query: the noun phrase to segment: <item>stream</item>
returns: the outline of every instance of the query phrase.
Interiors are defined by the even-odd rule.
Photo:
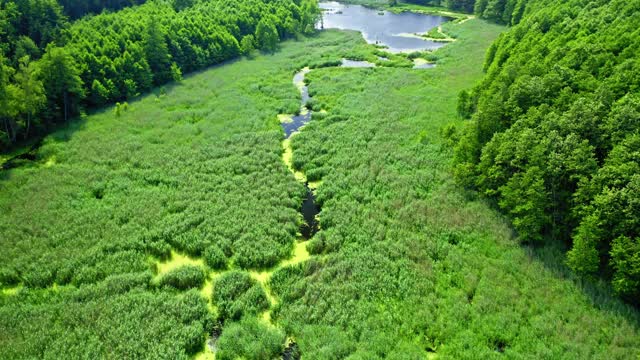
[[[300,115],[291,116],[290,121],[281,122],[285,134],[285,138],[288,139],[294,134],[303,126],[311,120],[312,111],[306,108],[307,103],[309,99],[308,88],[304,82],[305,76],[310,70],[307,66],[296,73],[293,78],[294,85],[299,89],[301,96]],[[300,229],[303,238],[309,240],[318,230],[318,222],[316,217],[320,210],[315,201],[315,195],[305,180],[306,195],[301,206],[301,212],[303,216],[304,222]]]

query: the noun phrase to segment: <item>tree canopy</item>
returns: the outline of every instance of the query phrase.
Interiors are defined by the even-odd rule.
[[[526,242],[540,242],[545,238],[570,244],[567,262],[576,272],[587,275],[602,274],[611,280],[615,291],[636,302],[640,291],[638,204],[637,193],[640,144],[637,137],[640,130],[640,100],[638,90],[640,83],[640,15],[638,3],[582,1],[555,2],[540,0],[531,3],[521,23],[501,36],[489,49],[485,63],[486,77],[470,94],[461,94],[459,107],[462,115],[472,118],[463,131],[456,153],[457,174],[464,183],[475,187],[488,196],[496,199],[499,207],[509,214],[517,231]],[[488,4],[483,12],[494,13]]]
[[[180,79],[182,75],[248,53],[255,47],[273,52],[279,40],[312,30],[319,13],[316,0],[286,1],[241,0],[231,3],[226,1],[182,2],[178,4],[165,1],[113,1],[99,7],[91,2],[80,4],[73,1],[37,0],[1,0],[0,37],[7,77],[6,86],[12,85],[7,94],[16,97],[14,73],[20,66],[20,61],[26,54],[33,63],[32,72],[44,85],[46,105],[31,107],[28,112],[14,107],[7,109],[2,117],[5,127],[0,132],[0,149],[8,147],[18,139],[45,132],[55,124],[77,115],[82,107],[99,106],[107,103],[129,99],[171,81]],[[98,13],[102,8],[121,11],[101,13],[70,22],[65,12],[74,19],[88,13]]]

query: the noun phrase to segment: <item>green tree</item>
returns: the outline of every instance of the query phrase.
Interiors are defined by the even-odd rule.
[[[313,33],[315,30],[315,26],[320,20],[321,22],[322,14],[316,0],[303,0],[301,3],[301,11],[302,15],[301,22],[301,28],[304,33],[308,35]]]
[[[17,66],[19,62],[24,56],[29,56],[30,59],[35,59],[39,58],[41,53],[39,48],[37,46],[33,41],[33,40],[26,36],[22,36],[16,41],[14,55],[14,59],[18,61],[14,62]]]
[[[10,84],[10,79],[15,70],[6,64],[6,60],[0,51],[0,117],[4,125],[4,131],[3,141],[7,144],[15,142],[16,126],[13,119],[17,114],[15,99],[15,87]]]
[[[243,37],[240,44],[241,52],[244,55],[249,56],[254,49],[255,39],[253,35],[250,34]]]
[[[171,59],[165,38],[165,34],[157,18],[152,17],[147,24],[144,45],[145,57],[153,74],[153,82],[157,85],[163,84],[171,80],[172,80],[171,65]]]
[[[45,53],[39,64],[41,69],[40,74],[48,100],[48,106],[51,116],[58,116],[62,115],[64,121],[68,121],[69,116],[75,113],[80,100],[84,97],[84,92],[80,76],[80,72],[73,57],[67,49],[50,44],[46,49]]]
[[[537,167],[529,167],[525,173],[518,173],[509,179],[506,185],[502,186],[500,189],[502,196],[499,203],[500,207],[508,211],[512,218],[514,226],[522,238],[531,242],[538,242],[542,240],[543,230],[544,225],[549,222],[549,217],[545,212],[548,201],[548,195],[545,188],[541,170]]]
[[[640,237],[631,238],[623,235],[615,239],[612,244],[612,248],[610,253],[612,260],[612,266],[615,272],[612,283],[615,291],[620,294],[632,297],[638,294],[640,287]]]
[[[110,95],[109,90],[97,79],[93,81],[91,88],[91,92],[90,99],[93,105],[99,106],[105,104],[108,99],[109,99]]]
[[[271,20],[266,19],[262,19],[258,24],[256,30],[256,39],[261,49],[271,52],[275,51],[279,39],[277,30],[275,26]]]
[[[39,77],[39,68],[36,62],[30,62],[29,56],[24,56],[20,61],[19,69],[15,76],[15,80],[18,87],[21,89],[22,99],[24,106],[23,112],[26,116],[24,127],[24,137],[28,138],[33,117],[43,108],[46,103],[46,98],[43,84]]]
[[[178,82],[182,80],[182,72],[179,66],[174,62],[173,62],[170,67],[171,75],[172,80]]]

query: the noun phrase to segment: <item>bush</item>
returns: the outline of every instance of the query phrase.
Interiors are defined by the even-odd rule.
[[[235,271],[231,271],[222,275],[215,283],[212,294],[215,304],[218,308],[219,317],[223,320],[238,320],[245,314],[256,314],[269,308],[269,302],[263,289],[247,272]]]
[[[185,290],[191,288],[199,288],[205,283],[205,273],[201,267],[192,265],[186,265],[171,271],[164,275],[160,280],[159,284],[162,286],[169,286],[179,290]]]
[[[0,286],[13,286],[18,284],[20,280],[19,275],[15,269],[0,269]]]
[[[53,283],[54,277],[54,273],[49,269],[40,267],[33,269],[24,275],[24,282],[26,286],[36,288],[45,288],[49,286]]]
[[[204,258],[207,265],[212,269],[217,270],[221,270],[227,268],[227,259],[224,252],[217,246],[210,246],[205,250],[204,254]]]
[[[222,333],[218,341],[218,350],[215,358],[221,360],[243,358],[248,360],[269,359],[273,359],[279,356],[282,352],[284,347],[285,335],[281,330],[264,324],[253,318],[247,318],[237,323],[233,323],[226,327]]]

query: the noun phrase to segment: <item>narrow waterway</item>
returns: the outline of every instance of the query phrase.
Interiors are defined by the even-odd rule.
[[[293,83],[298,89],[301,95],[301,102],[299,114],[294,116],[281,116],[281,124],[285,134],[285,142],[286,146],[290,146],[290,137],[294,135],[299,129],[310,121],[312,116],[312,111],[306,107],[309,99],[308,87],[305,83],[305,75],[310,72],[310,68],[306,67],[296,73],[293,78]],[[296,175],[297,179],[304,182],[306,194],[301,205],[300,211],[304,221],[300,229],[301,234],[303,239],[308,240],[318,231],[318,222],[316,217],[320,211],[315,201],[315,196],[307,181],[303,175]],[[287,163],[294,174],[296,173],[292,167],[292,163]]]

